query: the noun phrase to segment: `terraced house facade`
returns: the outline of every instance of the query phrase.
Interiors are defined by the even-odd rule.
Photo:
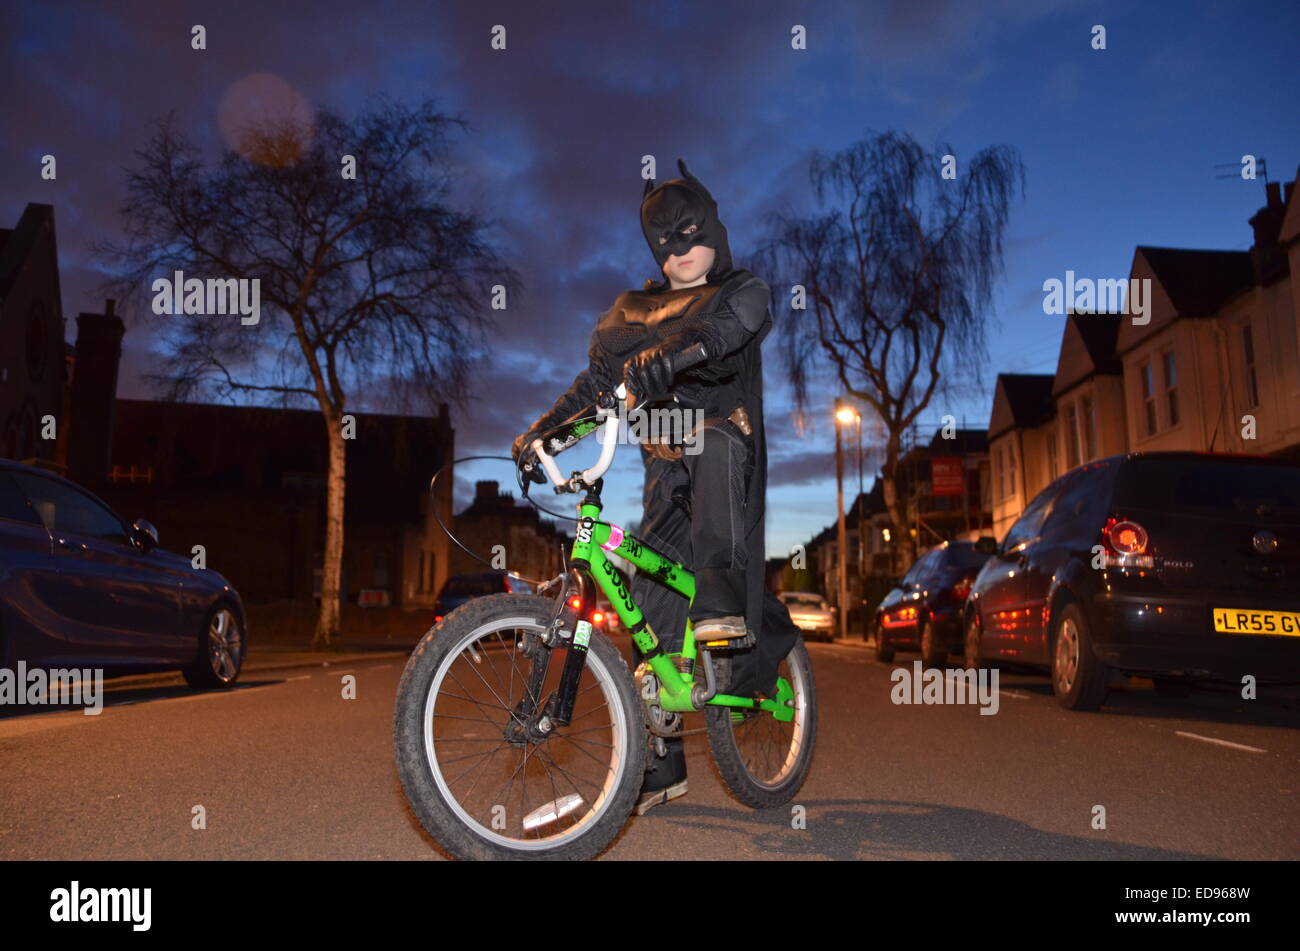
[[[1151,280],[1151,319],[1141,324],[1122,314],[1072,314],[1066,318],[1055,374],[1002,374],[998,376],[990,420],[989,437],[995,534],[1000,538],[1030,500],[1059,474],[1090,460],[1128,451],[1193,450],[1300,457],[1300,286],[1293,277],[1300,271],[1300,208],[1293,182],[1266,186],[1267,204],[1250,218],[1254,241],[1249,252],[1137,247],[1129,278]]]

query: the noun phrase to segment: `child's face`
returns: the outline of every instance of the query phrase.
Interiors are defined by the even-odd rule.
[[[675,285],[689,285],[702,280],[714,264],[716,253],[714,249],[701,244],[695,244],[683,255],[671,255],[665,262],[663,269],[665,275]],[[694,232],[695,226],[691,225],[689,230]]]

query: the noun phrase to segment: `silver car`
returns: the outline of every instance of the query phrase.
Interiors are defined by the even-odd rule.
[[[790,591],[781,593],[777,596],[787,606],[791,618],[795,625],[805,632],[818,635],[831,640],[834,636],[835,623],[833,611],[827,604],[823,596],[814,592]]]

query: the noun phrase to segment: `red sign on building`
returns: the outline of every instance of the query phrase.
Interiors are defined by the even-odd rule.
[[[946,457],[933,457],[931,461],[931,491],[933,496],[962,496],[964,492],[964,475],[963,460],[958,457],[954,458]]]

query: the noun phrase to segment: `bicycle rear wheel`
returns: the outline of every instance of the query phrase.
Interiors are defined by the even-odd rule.
[[[582,859],[594,857],[612,841],[629,817],[644,774],[644,721],[632,678],[620,653],[602,634],[593,631],[570,725],[543,736],[527,729],[529,718],[519,715],[535,660],[522,654],[527,635],[541,636],[549,624],[554,602],[537,596],[503,594],[475,599],[452,612],[423,638],[409,659],[399,687],[394,726],[395,752],[401,781],[411,807],[428,833],[453,855],[466,859],[533,858]],[[566,651],[557,651],[535,700],[538,710],[557,687]],[[534,640],[535,651],[548,650]]]
[[[754,808],[770,808],[786,804],[798,793],[810,769],[817,729],[817,703],[810,658],[800,636],[779,666],[778,675],[792,684],[794,717],[790,722],[780,722],[766,711],[710,706],[706,706],[707,732],[714,761],[724,783],[737,800]]]

